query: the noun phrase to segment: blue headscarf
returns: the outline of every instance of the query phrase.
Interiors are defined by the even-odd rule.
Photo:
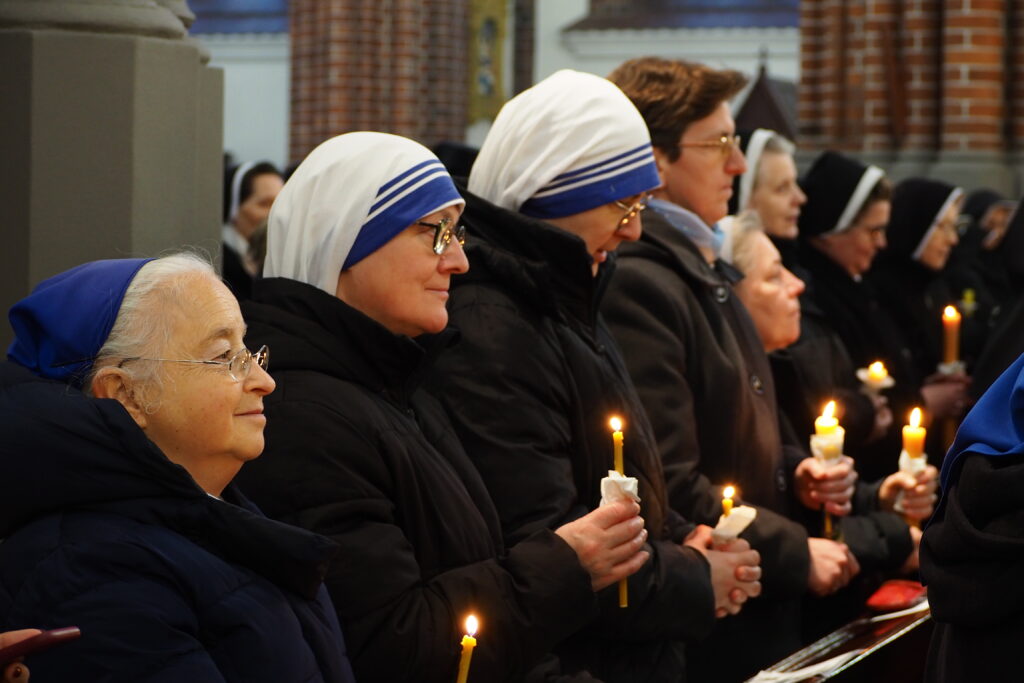
[[[79,384],[91,367],[94,358],[109,336],[129,284],[142,266],[153,259],[136,258],[94,261],[76,267],[45,280],[36,286],[30,295],[15,304],[7,315],[16,337],[8,349],[8,359],[43,377]]]
[[[1024,455],[1024,355],[1022,355],[992,384],[965,418],[958,431],[954,442],[942,464],[941,479],[943,492],[948,491],[956,462],[964,454],[977,454],[987,456]]]

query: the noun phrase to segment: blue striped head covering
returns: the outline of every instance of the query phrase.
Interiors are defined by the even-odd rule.
[[[646,123],[631,101],[610,81],[595,75],[569,70],[561,70],[507,102],[499,113],[483,144],[469,177],[470,191],[504,208],[542,219],[569,216],[658,187],[660,183]]]
[[[139,270],[153,258],[103,260],[86,263],[44,280],[33,289],[32,293],[12,306],[8,315],[15,337],[8,350],[8,359],[28,369],[38,376],[78,384],[91,368],[95,357],[106,341],[113,327],[127,289]]]
[[[337,136],[319,145],[298,167],[274,202],[268,221],[268,244],[264,277],[284,277],[304,282],[334,295],[340,272],[367,257],[417,220],[446,207],[465,204],[443,164],[424,146],[403,137],[375,132],[356,132]]]

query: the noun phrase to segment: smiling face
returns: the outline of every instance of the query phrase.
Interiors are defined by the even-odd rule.
[[[149,439],[155,443],[171,461],[182,465],[203,489],[217,496],[244,463],[259,456],[264,446],[263,432],[266,422],[263,412],[263,397],[275,390],[274,380],[253,361],[247,377],[235,380],[224,366],[170,362],[160,362],[158,370],[159,383],[155,393],[155,411],[130,411]],[[242,348],[245,326],[236,299],[222,283],[212,277],[199,275],[182,275],[187,279],[188,301],[166,303],[159,313],[167,319],[169,332],[168,342],[151,355],[155,358],[225,361]],[[132,363],[154,362],[137,360]]]
[[[708,225],[712,225],[728,214],[728,203],[733,191],[733,178],[746,170],[746,162],[741,151],[733,145],[724,154],[721,146],[689,146],[679,149],[679,156],[673,161],[661,150],[656,147],[654,151],[663,187],[654,193],[657,198],[672,202],[696,214]],[[678,142],[683,145],[711,143],[735,134],[735,126],[727,102],[722,102],[710,115],[693,123],[684,130]]]
[[[805,289],[804,282],[783,266],[778,251],[765,234],[760,232],[747,238],[749,243],[741,259],[736,260],[746,276],[735,287],[737,295],[749,311],[766,351],[770,352],[788,346],[796,341],[800,334],[800,306],[798,297]]]
[[[957,222],[960,210],[960,201],[954,201],[939,219],[938,224],[929,237],[918,260],[926,267],[934,271],[941,271],[948,260],[952,249],[959,241],[957,229]]]
[[[795,239],[798,235],[798,221],[801,207],[808,199],[797,183],[797,170],[793,159],[789,154],[774,152],[765,152],[761,157],[754,185],[747,208],[756,210],[767,234],[784,239]]]
[[[435,230],[430,227],[414,224],[399,233],[380,248],[342,272],[339,277],[336,292],[338,298],[381,324],[393,333],[415,337],[425,333],[437,333],[444,329],[448,322],[447,303],[451,275],[468,271],[468,262],[461,245],[454,238],[441,256],[434,254],[433,247]],[[419,221],[437,224],[445,216],[457,223],[462,207],[453,206],[423,217]]]

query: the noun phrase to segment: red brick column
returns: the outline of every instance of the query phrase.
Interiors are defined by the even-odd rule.
[[[298,160],[319,143],[333,135],[358,130],[374,130],[408,136],[430,146],[442,140],[462,140],[465,134],[466,110],[468,0],[294,0],[290,3],[292,58],[291,157]]]
[[[1001,150],[1005,148],[1004,128],[1005,104],[1005,24],[1006,0],[945,0],[943,31],[943,68],[942,73],[943,91],[941,149],[968,152]]]
[[[824,0],[802,0],[800,7],[799,25],[800,29],[800,83],[798,91],[798,125],[801,147],[814,149],[821,148],[824,144],[826,122],[825,118],[824,93],[827,75],[824,67],[825,25],[823,10]]]
[[[1008,148],[1024,152],[1024,0],[1011,0],[1008,4],[1008,35],[1010,42],[1008,53],[1006,76],[1009,82],[1007,108],[1008,132]]]

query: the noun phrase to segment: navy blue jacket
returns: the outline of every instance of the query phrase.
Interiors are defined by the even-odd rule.
[[[0,468],[7,486],[0,502],[0,629],[77,625],[82,631],[82,638],[28,658],[33,677],[43,681],[220,682],[353,682],[338,622],[321,580],[337,548],[326,538],[267,519],[231,486],[220,500],[207,495],[181,467],[168,461],[116,401],[88,398],[63,384],[39,379],[15,364],[0,364]]]

